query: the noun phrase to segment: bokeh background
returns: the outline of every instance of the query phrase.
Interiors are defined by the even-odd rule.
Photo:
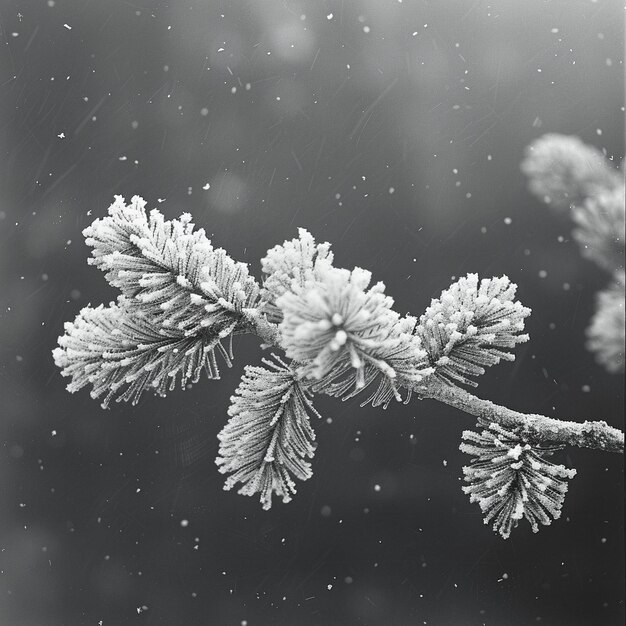
[[[424,400],[377,410],[321,397],[316,404],[327,420],[315,425],[319,442],[312,479],[301,485],[294,502],[263,512],[256,500],[225,491],[214,461],[229,399],[246,363],[258,363],[262,352],[252,336],[237,339],[235,364],[219,382],[206,381],[162,399],[145,396],[136,408],[118,403],[106,412],[85,391],[70,396],[50,356],[57,337],[82,307],[116,297],[98,270],[87,265],[81,230],[104,212],[115,194],[141,195],[171,218],[189,210],[216,242],[259,274],[259,260],[268,248],[306,227],[320,240],[332,241],[338,266],[365,266],[386,283],[399,312],[419,314],[452,280],[468,272],[512,277],[523,303],[532,307],[531,342],[520,347],[515,364],[503,364],[483,376],[477,393],[513,408],[578,420],[597,418],[621,426],[624,380],[598,367],[583,343],[596,292],[609,277],[580,256],[566,217],[559,218],[529,194],[519,167],[525,145],[546,131],[576,134],[619,164],[624,152],[623,6],[618,0],[433,1],[409,0],[278,1],[0,0],[0,35],[0,625],[164,624],[173,625],[441,625],[621,625],[624,615],[623,516],[623,457],[570,448],[558,460],[577,468],[561,520],[533,536],[525,522],[504,542],[482,523],[479,509],[461,493],[460,432],[474,421],[459,411]]]

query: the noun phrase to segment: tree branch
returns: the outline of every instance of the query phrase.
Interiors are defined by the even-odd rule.
[[[604,421],[586,421],[582,423],[550,418],[542,415],[521,413],[477,397],[462,388],[444,384],[430,377],[423,386],[416,390],[422,398],[431,398],[459,409],[466,413],[497,423],[506,428],[515,430],[521,435],[539,444],[564,444],[587,448],[623,453],[624,443],[624,432],[610,426]]]
[[[610,426],[604,421],[586,421],[582,423],[562,420],[535,414],[524,414],[480,398],[459,387],[441,382],[431,375],[416,387],[408,387],[422,398],[437,400],[471,415],[495,422],[508,429],[516,430],[520,435],[538,444],[563,444],[618,453],[624,453],[624,433],[618,429]],[[244,314],[250,331],[260,337],[265,345],[280,347],[278,326],[270,322],[256,309],[245,309]]]

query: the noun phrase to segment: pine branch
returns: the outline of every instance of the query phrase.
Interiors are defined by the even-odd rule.
[[[604,421],[586,421],[582,423],[557,419],[535,414],[524,414],[480,398],[457,386],[447,384],[433,375],[415,384],[399,375],[396,386],[416,394],[419,398],[436,400],[456,408],[467,414],[497,423],[506,428],[517,431],[531,442],[541,445],[563,444],[592,449],[596,449],[624,454],[624,435],[622,431],[610,426]],[[253,315],[250,319],[250,331],[260,336],[266,346],[280,347],[280,334],[276,325],[268,323],[262,316],[258,316],[259,323],[255,324]],[[324,394],[323,387],[316,390]]]
[[[220,442],[219,455],[216,461],[220,472],[229,474],[224,487],[229,490],[238,482],[243,483],[238,493],[252,496],[259,493],[264,510],[271,507],[273,494],[281,497],[283,502],[289,502],[296,489],[294,479],[307,480],[312,475],[311,466],[306,458],[313,458],[315,435],[310,425],[309,415],[320,416],[313,407],[307,389],[299,383],[297,373],[275,356],[275,361],[263,360],[267,367],[255,367],[247,366],[241,382],[232,398],[228,413],[231,418],[218,436]]]
[[[530,311],[514,299],[516,287],[505,277],[481,280],[471,274],[459,280],[434,301],[420,319],[397,314],[382,282],[370,287],[371,273],[358,267],[351,271],[334,268],[328,244],[317,244],[309,233],[301,229],[298,238],[270,250],[262,263],[266,279],[261,290],[245,266],[213,248],[202,230],[195,231],[188,215],[167,222],[157,210],[146,215],[144,202],[136,196],[128,206],[118,196],[108,215],[84,231],[93,250],[92,263],[104,270],[110,283],[123,291],[116,304],[83,309],[73,323],[68,323],[53,356],[64,375],[71,377],[70,392],[92,384],[92,397],[104,396],[104,407],[114,398],[135,402],[147,387],[162,395],[179,383],[183,388],[206,372],[208,378],[218,378],[217,354],[230,366],[232,356],[220,342],[238,332],[258,334],[265,347],[281,348],[293,362],[263,360],[267,367],[247,367],[229,409],[230,419],[220,434],[219,468],[227,476],[226,490],[241,482],[240,494],[259,494],[264,508],[270,508],[273,494],[289,502],[296,489],[295,481],[310,478],[315,437],[309,419],[317,413],[310,402],[313,391],[348,399],[370,388],[366,403],[387,405],[394,399],[408,401],[413,391],[421,398],[432,398],[478,417],[485,428],[481,434],[465,432],[464,450],[479,458],[465,470],[469,492],[504,537],[524,514],[534,528],[558,516],[566,488],[564,480],[574,472],[546,462],[546,447],[570,445],[623,453],[624,433],[601,422],[568,422],[533,414],[526,415],[475,397],[456,384],[476,385],[473,378],[501,360],[513,360],[513,347],[529,338],[522,330]],[[620,316],[618,306],[611,308],[612,319]],[[600,342],[597,331],[589,341]]]
[[[440,298],[432,300],[415,331],[427,352],[436,377],[445,382],[452,384],[457,382],[473,386],[478,384],[468,377],[485,374],[485,367],[493,366],[503,360],[513,361],[515,357],[510,350],[520,343],[528,341],[529,335],[523,334],[525,318],[532,312],[518,301],[514,301],[516,286],[506,277],[479,280],[477,274],[469,274],[453,284],[441,294]]]
[[[262,291],[262,298],[264,302],[263,310],[270,321],[279,323],[283,317],[281,309],[276,304],[277,299],[287,292],[300,292],[308,283],[317,281],[324,270],[332,265],[333,257],[329,243],[316,244],[314,239],[310,233],[301,227],[298,231],[299,237],[285,242],[270,249],[265,257],[261,259],[262,270],[265,276]]]
[[[560,208],[570,205],[572,221],[576,224],[572,234],[579,246],[582,255],[613,274],[613,284],[596,296],[596,312],[587,331],[587,348],[595,353],[597,361],[610,373],[624,372],[624,300],[625,206],[624,162],[621,172],[616,171],[596,148],[585,144],[578,138],[549,133],[532,143],[527,149],[521,169],[529,176],[529,189],[550,206]]]
[[[107,217],[95,220],[92,225],[83,231],[87,244],[93,248],[90,263],[102,269],[110,284],[120,289],[125,296],[140,305],[143,312],[153,318],[154,323],[182,330],[190,336],[209,328],[218,334],[226,327],[244,323],[243,309],[256,307],[259,302],[259,287],[245,264],[233,261],[223,249],[214,249],[202,228],[195,231],[190,214],[184,214],[177,220],[167,221],[158,210],[152,210],[148,216],[145,210],[145,201],[136,195],[127,206],[121,196],[117,196]]]
[[[551,418],[537,414],[524,414],[477,397],[461,388],[444,384],[431,378],[415,391],[422,397],[437,400],[471,415],[481,418],[489,422],[494,422],[507,429],[514,431],[528,441],[538,445],[565,444],[580,447],[622,453],[624,448],[624,432],[610,426],[604,421],[586,421],[582,423]]]
[[[609,287],[597,293],[595,312],[587,329],[587,348],[595,353],[596,361],[605,367],[608,372],[615,373],[624,372],[625,360],[625,326],[626,322],[625,311],[626,289],[624,271],[615,273],[613,282]]]
[[[572,206],[579,206],[588,198],[608,190],[619,188],[624,182],[618,171],[609,166],[603,154],[597,149],[582,142],[578,137],[562,135],[555,133],[548,133],[534,141],[527,147],[525,157],[520,167],[528,177],[530,191],[547,204],[557,209],[566,209]]]

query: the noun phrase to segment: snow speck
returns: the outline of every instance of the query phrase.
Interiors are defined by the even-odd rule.
[[[72,28],[71,26],[66,23],[64,23],[64,27],[69,30],[73,29]]]

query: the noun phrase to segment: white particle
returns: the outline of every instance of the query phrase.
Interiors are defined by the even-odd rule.
[[[326,16],[327,20],[332,20],[334,16],[333,17],[333,13],[330,13]]]
[[[507,217],[503,220],[506,225],[510,225],[512,223],[512,219],[509,217]]]
[[[180,526],[184,528],[189,526],[189,521],[186,519],[184,519],[180,521]]]
[[[71,30],[72,28],[72,27],[65,23],[64,26],[66,29]]]

